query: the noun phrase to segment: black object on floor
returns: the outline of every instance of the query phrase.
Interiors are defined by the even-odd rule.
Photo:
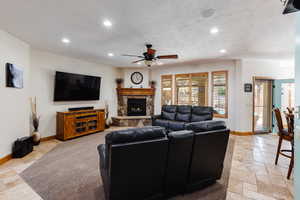
[[[15,158],[21,158],[25,156],[33,151],[33,141],[32,137],[23,137],[18,139],[14,142],[13,149],[12,157]]]

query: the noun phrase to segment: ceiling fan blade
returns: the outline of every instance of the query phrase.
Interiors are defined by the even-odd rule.
[[[140,59],[142,60],[138,60],[131,63],[136,63],[146,60],[144,59]]]
[[[164,55],[160,56],[157,56],[158,59],[177,59],[178,57],[178,55]]]
[[[122,56],[132,57],[145,58],[142,56],[136,55],[124,54]]]

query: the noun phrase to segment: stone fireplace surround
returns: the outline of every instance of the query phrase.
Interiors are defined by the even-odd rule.
[[[117,88],[118,100],[118,116],[116,117],[112,117],[113,125],[120,126],[137,126],[150,125],[151,123],[151,115],[153,115],[154,111],[154,102],[155,88]],[[146,99],[146,116],[128,116],[127,113],[127,105],[128,99]]]

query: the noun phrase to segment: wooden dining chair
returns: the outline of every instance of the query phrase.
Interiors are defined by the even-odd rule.
[[[295,110],[290,110],[288,107],[288,113],[285,113],[285,115],[288,127],[288,131],[291,137],[292,137],[291,144],[292,148],[291,153],[291,159],[289,167],[288,174],[287,178],[289,179],[293,169],[294,165],[294,115],[293,111]]]
[[[277,150],[276,158],[275,161],[275,165],[279,164],[278,163],[279,155],[281,155],[291,159],[287,177],[287,179],[290,179],[290,177],[294,164],[294,158],[293,131],[292,127],[293,127],[292,121],[289,115],[286,115],[288,123],[288,129],[284,129],[283,125],[281,112],[280,109],[276,108],[274,111],[277,123],[279,139]],[[283,140],[285,140],[291,142],[291,144],[292,148],[288,150],[286,149],[281,149],[282,144]],[[290,155],[286,154],[286,152],[290,152],[292,154]]]

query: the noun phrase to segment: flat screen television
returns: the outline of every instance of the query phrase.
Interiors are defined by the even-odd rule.
[[[95,100],[99,100],[100,96],[101,77],[92,76],[69,73],[68,73],[56,71],[55,77],[54,100],[55,101],[80,101]]]

